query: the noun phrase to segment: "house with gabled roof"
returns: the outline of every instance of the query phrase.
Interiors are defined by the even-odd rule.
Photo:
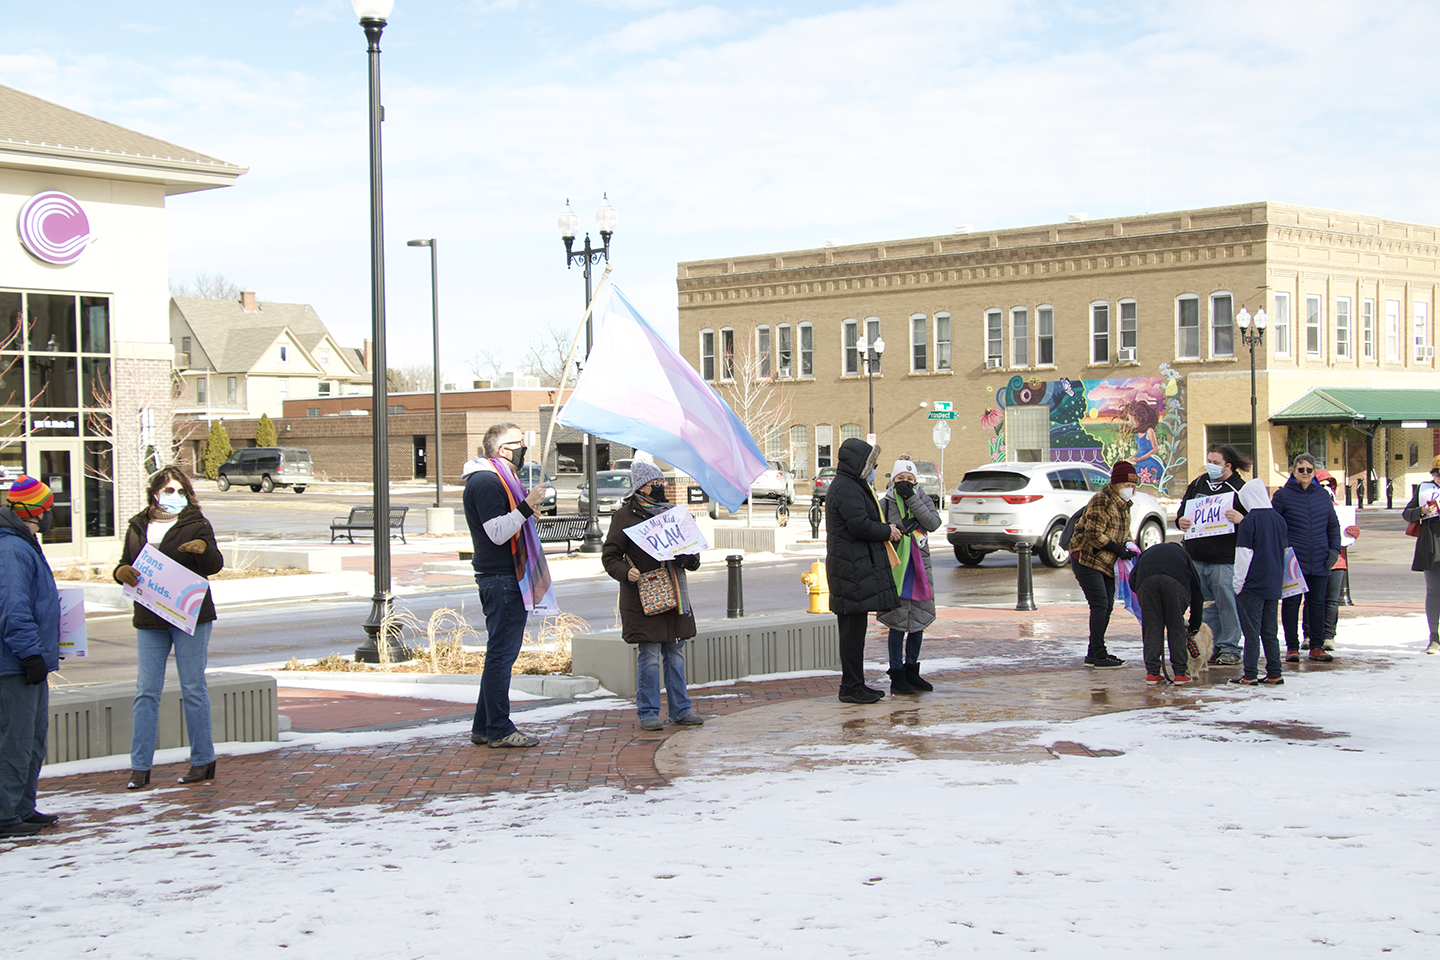
[[[172,297],[170,309],[171,340],[174,347],[178,399],[175,414],[200,419],[253,419],[265,414],[274,419],[282,417],[285,400],[371,395],[371,378],[356,350],[339,345],[311,305],[257,301],[253,292],[243,292],[238,300]]]

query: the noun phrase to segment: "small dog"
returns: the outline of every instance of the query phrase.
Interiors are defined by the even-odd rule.
[[[1188,641],[1187,648],[1189,655],[1187,663],[1187,672],[1192,677],[1196,677],[1200,671],[1207,671],[1210,659],[1212,655],[1214,640],[1213,633],[1208,624],[1202,624],[1198,632]]]

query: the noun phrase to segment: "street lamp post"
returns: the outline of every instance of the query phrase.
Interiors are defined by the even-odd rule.
[[[602,204],[595,214],[596,222],[603,244],[602,248],[592,248],[590,236],[586,231],[582,251],[572,250],[579,224],[579,220],[568,201],[557,222],[566,251],[568,269],[577,262],[582,263],[585,283],[586,327],[586,359],[593,347],[593,322],[589,314],[592,295],[592,266],[603,258],[608,264],[610,242],[618,217],[607,196],[603,195]],[[579,549],[583,553],[599,553],[602,547],[597,511],[598,492],[596,488],[596,455],[595,436],[586,434],[585,483],[588,492],[587,519],[582,543]]]
[[[856,347],[863,357],[866,366],[867,378],[869,385],[869,420],[868,435],[874,436],[873,370],[880,365],[881,357],[885,349],[885,344],[882,337],[877,336],[873,343],[868,342],[866,337],[862,335],[857,341]]]
[[[443,508],[442,469],[441,405],[441,382],[438,301],[438,245],[435,238],[410,240],[406,246],[417,247],[428,247],[430,251],[432,290],[432,315],[434,362],[433,370],[434,404],[434,422],[435,444],[431,460],[435,476],[435,509]]]
[[[1252,458],[1257,465],[1257,477],[1259,459],[1257,406],[1256,367],[1255,355],[1256,347],[1262,343],[1268,320],[1265,310],[1260,308],[1253,317],[1243,306],[1235,320],[1241,331],[1242,341],[1249,347],[1250,361],[1250,381]]]
[[[394,4],[392,0],[352,0],[352,6],[368,41],[369,83],[370,211],[372,334],[372,466],[374,530],[373,567],[374,589],[371,612],[363,624],[367,638],[354,652],[356,662],[379,662],[381,653],[379,644],[384,641],[393,660],[403,658],[403,649],[386,630],[392,607],[389,537],[388,404],[385,326],[381,136],[382,107],[380,101],[380,56],[379,40]]]

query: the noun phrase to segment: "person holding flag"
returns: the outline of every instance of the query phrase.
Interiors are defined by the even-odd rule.
[[[934,686],[920,676],[918,659],[925,628],[936,619],[928,535],[940,528],[941,518],[930,496],[917,488],[917,471],[915,463],[902,455],[892,467],[890,488],[881,499],[884,522],[896,525],[903,533],[895,548],[900,563],[891,570],[899,598],[899,607],[877,614],[877,621],[890,628],[888,640],[889,668],[892,695],[934,691]]]
[[[527,450],[520,426],[506,422],[492,425],[483,436],[485,458],[467,478],[462,502],[473,545],[472,564],[486,622],[487,646],[470,741],[493,748],[526,748],[538,745],[538,738],[520,732],[510,719],[509,685],[512,667],[520,651],[529,614],[548,616],[557,613],[549,571],[532,517],[546,495],[543,482],[526,493],[515,474],[524,463]]]

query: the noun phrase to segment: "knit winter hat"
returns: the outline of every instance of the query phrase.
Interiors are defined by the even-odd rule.
[[[637,490],[654,481],[663,479],[663,472],[652,462],[645,460],[636,459],[632,464],[630,473],[631,477],[631,491]]]
[[[21,518],[38,518],[53,507],[53,498],[50,488],[44,483],[22,474],[13,484],[7,493],[7,499],[14,513]]]
[[[1120,461],[1113,465],[1110,481],[1112,484],[1133,483],[1138,483],[1138,475],[1134,466],[1126,461]]]
[[[905,459],[897,459],[894,463],[891,473],[892,478],[902,473],[909,473],[918,478],[918,474],[916,466],[913,461]]]
[[[1437,456],[1432,459],[1430,470],[1440,469],[1440,456]]]

